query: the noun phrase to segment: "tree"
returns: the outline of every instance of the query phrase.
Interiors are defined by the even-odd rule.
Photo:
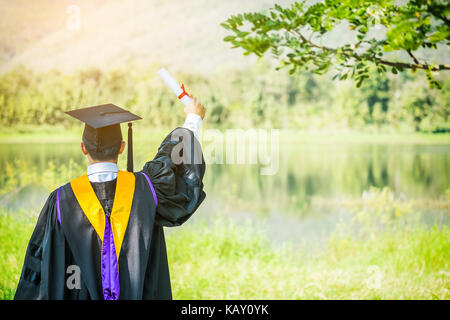
[[[411,117],[417,132],[421,130],[421,124],[424,119],[434,113],[439,113],[440,105],[436,101],[434,95],[430,94],[429,90],[424,90],[424,88],[419,86],[412,86],[412,90],[407,96],[404,103],[404,108],[406,112],[408,112]]]
[[[431,88],[441,88],[441,83],[433,78],[433,74],[450,69],[450,64],[435,64],[418,57],[416,51],[423,48],[434,50],[440,45],[450,45],[450,2],[446,0],[412,0],[402,4],[394,0],[325,0],[310,6],[303,0],[284,8],[277,4],[267,11],[233,15],[220,25],[233,33],[223,38],[235,48],[244,48],[244,55],[255,54],[262,57],[269,50],[276,59],[280,61],[280,67],[289,67],[291,75],[298,69],[309,70],[318,74],[325,74],[332,65],[338,70],[334,77],[342,80],[349,78],[355,79],[357,87],[361,86],[362,82],[369,77],[370,69],[375,68],[380,74],[389,71],[395,74],[406,69],[417,70],[424,70]],[[325,46],[322,42],[330,32],[338,26],[346,23],[351,31],[353,41],[335,47]],[[406,59],[396,59],[392,53],[397,51]],[[376,35],[383,32],[382,38]]]
[[[376,105],[379,104],[380,106],[380,110],[383,114],[387,113],[389,107],[390,97],[390,86],[389,79],[385,76],[381,76],[378,74],[374,74],[376,75],[368,79],[361,88],[363,95],[364,99],[367,103],[369,117],[368,122],[374,122],[374,110]]]

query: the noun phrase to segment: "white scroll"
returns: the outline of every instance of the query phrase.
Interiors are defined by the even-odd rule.
[[[166,84],[171,90],[180,100],[187,107],[192,100],[192,99],[184,89],[183,85],[183,89],[179,84],[165,68],[161,68],[158,72],[158,74]]]

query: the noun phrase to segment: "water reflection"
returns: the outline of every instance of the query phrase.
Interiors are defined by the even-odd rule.
[[[446,190],[450,188],[450,145],[411,145],[353,144],[313,145],[300,143],[280,146],[280,167],[278,173],[272,176],[261,176],[259,165],[223,165],[213,164],[208,166],[204,182],[208,201],[219,202],[220,211],[256,212],[258,214],[290,214],[304,218],[323,215],[326,211],[319,203],[339,199],[361,196],[362,192],[372,186],[381,187],[388,186],[396,193],[412,199],[435,200],[445,195]],[[0,145],[0,191],[15,176],[24,171],[46,172],[51,161],[55,168],[74,163],[77,169],[65,171],[58,178],[62,184],[82,173],[87,163],[81,154],[77,143],[63,145],[57,144],[22,144],[18,145],[6,144]],[[140,168],[156,151],[158,143],[148,145],[136,145],[135,150],[135,168]],[[125,170],[125,160],[118,165]],[[37,206],[41,207],[45,199],[41,199]],[[5,202],[5,194],[3,194],[3,207]]]

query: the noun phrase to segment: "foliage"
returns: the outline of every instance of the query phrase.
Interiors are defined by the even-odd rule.
[[[449,90],[426,90],[426,78],[416,74],[399,77],[375,74],[362,85],[361,90],[354,89],[350,81],[334,82],[327,76],[319,76],[303,71],[291,76],[273,70],[268,62],[263,60],[243,70],[225,70],[209,76],[197,74],[177,74],[176,76],[186,84],[187,90],[199,98],[209,111],[203,128],[258,127],[292,128],[299,129],[319,129],[325,127],[364,129],[388,127],[427,131],[449,131],[450,97]],[[182,106],[156,75],[156,70],[151,67],[135,71],[131,68],[103,71],[96,69],[85,69],[72,74],[65,74],[55,71],[37,73],[24,68],[20,68],[0,76],[0,125],[4,128],[26,131],[27,126],[56,127],[66,130],[81,125],[63,113],[79,107],[111,102],[129,109],[144,118],[138,125],[156,129],[174,127],[183,123]],[[421,101],[429,101],[432,105],[418,118],[414,108],[421,107]],[[446,89],[450,86],[450,77],[445,77],[442,82]]]
[[[399,227],[404,227],[405,223],[415,224],[417,217],[411,217],[412,209],[412,203],[403,198],[396,198],[394,193],[387,187],[381,188],[371,187],[369,190],[364,192],[362,196],[362,202],[360,203],[353,209],[356,213],[355,217],[353,222],[362,226],[359,230],[363,233],[369,234],[375,230],[382,228],[392,231]]]
[[[337,70],[335,77],[344,81],[347,77],[355,79],[357,88],[371,76],[371,68],[380,73],[390,71],[395,74],[406,69],[424,69],[431,88],[441,88],[441,83],[433,79],[433,73],[450,69],[450,64],[435,64],[416,57],[414,52],[421,48],[436,49],[439,44],[448,45],[450,38],[450,3],[445,0],[413,0],[400,3],[393,0],[326,0],[310,5],[305,1],[296,2],[284,8],[277,4],[267,12],[248,13],[232,15],[221,25],[231,32],[224,40],[231,43],[234,48],[244,48],[244,56],[252,53],[262,57],[269,50],[275,58],[280,60],[280,67],[290,67],[290,74],[295,73],[297,69],[309,70],[318,74],[325,74],[333,65]],[[322,40],[327,38],[336,29],[343,30],[343,24],[350,29],[354,37],[352,43],[341,43],[336,47],[330,47],[322,44]],[[408,54],[409,62],[394,60],[391,51],[398,51]]]

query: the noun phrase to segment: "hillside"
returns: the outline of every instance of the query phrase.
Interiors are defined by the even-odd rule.
[[[128,1],[82,0],[78,1],[56,0],[18,0],[12,1],[0,0],[0,71],[4,72],[20,64],[36,70],[46,70],[55,68],[65,71],[92,66],[101,68],[120,67],[130,62],[150,64],[155,63],[164,64],[172,69],[178,69],[185,65],[189,65],[190,71],[210,71],[220,66],[239,66],[249,63],[248,57],[243,57],[239,50],[229,50],[229,44],[222,42],[225,31],[220,25],[230,14],[252,10],[257,10],[273,6],[274,1],[260,0],[247,1],[237,0],[198,0],[185,2],[170,0],[142,0]],[[80,29],[71,30],[66,26],[71,16],[67,11],[73,3],[80,7]],[[282,0],[276,2],[285,4],[291,1]]]
[[[188,65],[188,72],[208,73],[219,68],[239,68],[253,62],[255,57],[243,57],[241,49],[233,50],[223,40],[227,32],[219,25],[232,14],[259,10],[273,7],[275,3],[286,6],[294,0],[197,0],[184,1],[168,0],[32,0],[0,0],[0,74],[22,64],[29,68],[39,71],[53,69],[69,72],[81,68],[95,67],[103,69],[124,67],[131,62],[135,65],[147,65],[152,64],[163,65],[174,71]],[[344,22],[323,40],[327,45],[334,46],[355,38]],[[450,59],[447,48],[441,46],[439,51],[421,52],[417,56],[429,59],[433,63],[449,63]],[[75,4],[79,10],[79,28],[72,29],[68,26],[75,16],[69,9]],[[401,59],[408,61],[409,57],[400,55]],[[394,52],[394,59],[399,55]],[[318,0],[310,0],[310,4]]]

